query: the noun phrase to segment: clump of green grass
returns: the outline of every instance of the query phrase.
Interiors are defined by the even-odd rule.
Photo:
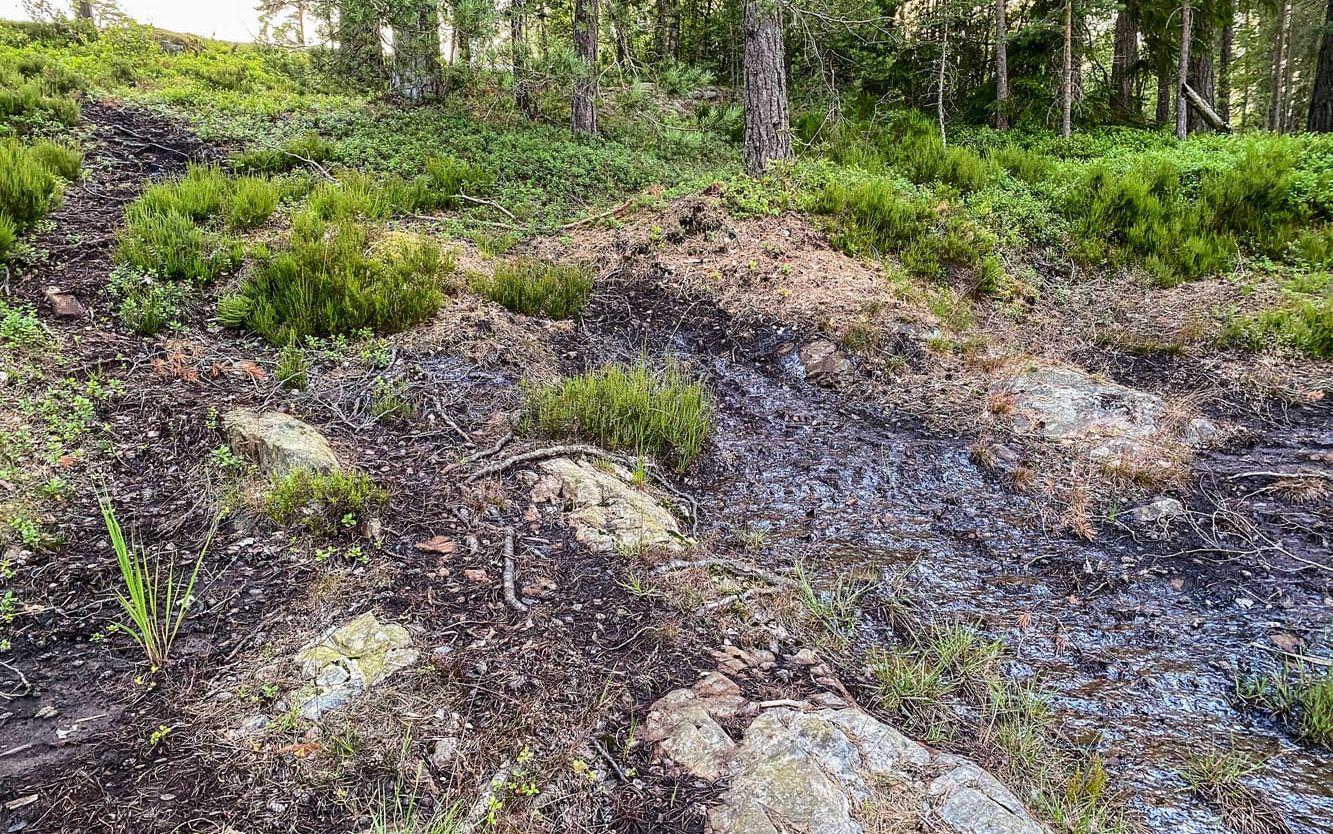
[[[156,668],[166,665],[172,644],[188,612],[194,587],[220,518],[216,516],[189,574],[178,575],[174,564],[168,564],[164,572],[160,561],[149,557],[139,544],[127,540],[117,519],[109,496],[99,496],[99,503],[106,528],[115,553],[124,591],[116,593],[118,603],[130,620],[130,624],[124,628],[143,650],[149,662]]]
[[[231,187],[225,221],[230,228],[243,230],[256,228],[266,222],[276,209],[279,198],[279,189],[271,180],[255,177],[246,177],[235,181]]]
[[[281,525],[298,523],[317,532],[328,532],[356,527],[368,519],[376,510],[387,502],[388,493],[366,474],[346,471],[316,472],[306,469],[296,469],[273,481],[263,498],[264,511],[273,521]]]
[[[1282,670],[1267,675],[1236,679],[1232,695],[1241,704],[1268,714],[1289,727],[1300,736],[1317,745],[1333,749],[1333,673],[1328,670],[1317,671],[1301,666],[1284,666]]]
[[[474,275],[469,282],[473,290],[513,311],[531,316],[542,316],[554,319],[568,319],[577,317],[585,305],[593,283],[591,270],[582,265],[562,265],[525,258],[512,258],[496,264],[493,276]]]
[[[308,210],[321,219],[332,220],[361,218],[379,221],[400,214],[426,213],[457,207],[464,190],[485,187],[490,178],[481,169],[451,157],[434,156],[426,160],[423,173],[408,179],[397,175],[379,176],[354,171],[341,174],[336,182],[325,182],[313,191],[307,203]]]
[[[1003,649],[1001,641],[985,641],[972,629],[959,625],[946,625],[931,628],[913,639],[907,647],[891,652],[880,652],[871,659],[870,669],[877,682],[877,692],[882,708],[898,715],[908,730],[920,734],[932,741],[946,740],[953,733],[950,699],[959,695],[985,693],[991,681],[995,679],[995,667]]]
[[[1054,174],[1056,167],[1056,162],[1048,156],[1011,145],[1007,145],[993,151],[988,157],[1018,180],[1030,184],[1044,182]]]
[[[308,383],[309,362],[306,350],[293,340],[284,346],[279,354],[275,376],[279,383],[288,389],[297,390],[304,390]]]
[[[294,218],[290,247],[275,254],[262,254],[254,272],[237,293],[222,300],[218,313],[226,326],[249,329],[279,346],[311,337],[347,335],[366,330],[381,334],[398,332],[436,313],[443,301],[439,278],[454,268],[452,260],[427,239],[403,239],[372,254],[365,229],[347,219],[329,224],[305,212]]]
[[[586,438],[609,448],[652,454],[674,463],[681,471],[700,454],[711,428],[714,412],[705,386],[689,378],[682,368],[672,363],[660,371],[651,367],[644,359],[630,365],[610,364],[595,372],[565,378],[548,385],[528,387],[523,422],[525,431],[552,436],[574,436]]]
[[[1260,350],[1273,344],[1291,347],[1316,358],[1333,358],[1333,295],[1320,297],[1297,297],[1275,307],[1256,313],[1233,318],[1223,332],[1223,339],[1250,350]]]
[[[320,164],[328,162],[334,158],[335,152],[334,147],[314,132],[308,132],[285,143],[279,148],[264,148],[247,151],[233,157],[230,163],[233,169],[242,173],[265,174],[271,175],[285,173],[301,166],[313,163]]]
[[[59,181],[51,169],[33,150],[14,140],[0,140],[0,214],[8,218],[17,233],[27,232],[59,203],[60,194]]]
[[[83,153],[79,150],[63,144],[43,140],[30,145],[29,152],[34,158],[55,176],[66,181],[72,181],[78,178],[83,165]]]
[[[1249,834],[1284,834],[1290,830],[1281,815],[1266,799],[1263,794],[1247,785],[1244,781],[1262,769],[1264,762],[1253,760],[1233,750],[1211,748],[1192,753],[1179,772],[1192,793],[1219,811],[1228,829]]]

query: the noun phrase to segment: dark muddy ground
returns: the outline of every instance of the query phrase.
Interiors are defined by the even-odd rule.
[[[502,487],[460,488],[459,458],[493,445],[519,401],[520,358],[481,366],[443,346],[394,349],[389,366],[368,374],[325,364],[332,383],[292,396],[242,363],[270,364],[271,352],[252,341],[198,325],[171,342],[120,336],[109,321],[105,285],[111,236],[142,178],[178,173],[189,156],[209,153],[169,119],[91,104],[85,110],[98,138],[92,180],[72,189],[47,239],[53,261],[14,284],[15,296],[35,303],[50,283],[75,293],[91,310],[84,320],[48,322],[61,333],[78,374],[100,368],[125,381],[125,394],[106,408],[110,452],[79,475],[83,490],[57,524],[65,544],[26,565],[19,594],[50,603],[20,626],[6,660],[28,686],[0,712],[0,819],[13,831],[277,830],[357,831],[359,812],[335,786],[393,782],[445,732],[440,713],[456,712],[471,725],[464,766],[433,774],[441,796],[470,794],[529,740],[552,763],[591,740],[616,751],[652,700],[711,666],[707,653],[723,639],[714,626],[625,589],[625,560],[588,554],[550,519],[526,520],[524,487],[508,472]],[[1325,830],[1333,812],[1333,760],[1227,702],[1234,669],[1275,667],[1270,635],[1290,632],[1326,655],[1333,602],[1328,584],[1270,549],[1240,557],[1200,551],[1198,535],[1136,543],[1127,533],[1090,545],[1044,533],[1042,500],[1012,491],[968,461],[968,438],[931,435],[852,391],[832,392],[803,382],[790,351],[802,338],[776,325],[738,328],[705,300],[682,300],[649,280],[612,270],[596,289],[593,308],[576,332],[547,337],[569,371],[641,353],[681,355],[708,378],[717,396],[719,429],[705,461],[681,482],[701,507],[701,535],[722,555],[742,552],[741,532],[763,531],[759,560],[783,567],[799,558],[823,581],[856,567],[893,577],[902,572],[917,614],[976,622],[1011,645],[1015,674],[1038,679],[1081,741],[1096,746],[1153,831],[1218,832],[1217,816],[1183,795],[1173,769],[1203,743],[1223,742],[1274,755],[1261,785],[1300,834]],[[123,516],[147,540],[193,549],[212,518],[220,485],[206,461],[219,440],[209,413],[234,405],[282,407],[307,418],[393,492],[372,563],[331,568],[312,555],[321,541],[296,540],[242,523],[226,530],[179,650],[177,675],[149,677],[129,645],[88,641],[113,615],[114,569],[91,491],[104,474]],[[223,741],[227,699],[273,645],[285,652],[328,625],[368,609],[418,625],[427,668],[348,720],[367,737],[392,739],[411,728],[405,761],[362,754],[331,773],[302,733],[244,743]],[[1233,474],[1295,465],[1330,450],[1328,408],[1315,405],[1288,422],[1253,418],[1254,439],[1204,457],[1190,506],[1226,496],[1294,554],[1316,559],[1329,545],[1329,508],[1284,500]],[[705,791],[667,777],[635,747],[625,761],[639,772],[587,796],[554,770],[547,774],[554,802],[585,828],[630,831],[699,831]],[[496,582],[468,580],[464,570],[495,571],[505,528],[517,529],[522,580],[551,579],[556,588],[526,617],[506,608]],[[407,379],[423,399],[419,417],[404,425],[362,424],[356,413],[366,385],[387,373]],[[438,534],[460,542],[452,561],[419,551],[415,544]],[[863,640],[888,631],[868,607]],[[172,726],[166,744],[148,744],[154,729]]]

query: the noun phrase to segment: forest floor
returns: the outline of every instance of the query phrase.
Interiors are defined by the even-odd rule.
[[[903,635],[903,620],[965,622],[1007,643],[1007,673],[1047,689],[1065,741],[1097,751],[1131,820],[1145,831],[1223,831],[1219,810],[1185,794],[1179,771],[1198,748],[1229,745],[1266,762],[1253,780],[1293,832],[1320,832],[1333,814],[1333,758],[1230,699],[1236,678],[1298,656],[1328,655],[1333,596],[1326,560],[1333,524],[1327,478],[1333,443],[1328,366],[1175,348],[1173,334],[1220,284],[1155,290],[1071,281],[1067,266],[1048,265],[1036,317],[980,321],[985,344],[950,345],[937,315],[885,291],[875,268],[833,250],[803,215],[736,221],[708,190],[641,213],[519,244],[522,251],[598,265],[590,306],[576,326],[527,318],[462,292],[416,330],[320,358],[305,392],[278,385],[272,348],[216,326],[202,307],[169,337],[140,339],[117,330],[106,285],[122,211],[146,183],[222,155],[170,118],[114,103],[87,103],[90,178],[73,185],[35,246],[48,257],[8,277],[9,299],[36,306],[55,343],[28,358],[56,413],[75,410],[69,379],[96,410],[73,453],[34,477],[74,483],[40,509],[50,531],[40,547],[13,546],[4,557],[18,601],[0,671],[0,817],[7,832],[368,830],[388,794],[467,809],[500,776],[486,815],[502,831],[700,831],[716,787],[674,773],[636,735],[652,702],[714,668],[729,646],[773,650],[777,663],[737,674],[747,697],[781,702],[832,688],[874,710],[876,686],[859,657]],[[531,500],[521,465],[472,482],[465,474],[540,441],[510,437],[524,377],[667,353],[683,359],[712,389],[719,418],[704,460],[684,475],[661,474],[687,508],[686,524],[709,556],[779,572],[797,563],[836,598],[843,577],[866,578],[849,605],[854,629],[831,637],[797,598],[727,601],[737,588],[697,570],[671,573],[653,554],[592,553]],[[140,539],[194,553],[236,479],[218,460],[218,415],[236,407],[285,410],[312,424],[390,493],[372,537],[308,538],[238,513],[223,522],[166,675],[147,672],[136,646],[112,631],[117,576],[96,499],[103,488]],[[994,393],[1009,375],[1034,363],[1070,365],[1161,396],[1186,419],[1204,415],[1223,430],[1168,476],[1126,491],[1134,504],[1170,494],[1187,508],[1171,527],[1137,524],[1082,495],[1111,483],[1060,448],[1013,432]],[[296,674],[281,662],[322,632],[366,611],[407,626],[422,662],[320,723],[275,714],[252,733]],[[809,381],[797,354],[820,337],[848,344],[848,327],[872,317],[876,338],[852,350],[834,386]],[[364,406],[377,380],[403,380],[422,406],[410,421],[375,421]],[[512,534],[526,612],[505,603],[503,549]],[[837,687],[789,659],[812,644],[837,672]],[[1002,771],[998,755],[965,732],[949,744]],[[55,316],[47,288],[73,295],[81,311]],[[454,242],[464,264],[486,260],[471,244]]]

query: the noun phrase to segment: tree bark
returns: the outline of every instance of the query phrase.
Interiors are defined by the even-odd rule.
[[[347,77],[364,81],[371,81],[383,77],[384,59],[380,36],[378,15],[369,0],[341,0],[338,6],[338,22],[336,37],[339,45],[337,62],[340,72]]]
[[[1166,125],[1170,117],[1171,93],[1171,75],[1173,71],[1169,65],[1169,58],[1162,57],[1158,59],[1157,74],[1157,91],[1154,121],[1158,128]]]
[[[511,0],[510,15],[511,57],[514,82],[514,101],[516,110],[529,119],[536,117],[535,103],[532,92],[528,58],[529,49],[526,36],[527,13],[527,0]]]
[[[1333,0],[1328,0],[1324,26],[1307,120],[1307,129],[1313,132],[1333,132]]]
[[[1071,135],[1072,127],[1073,73],[1072,0],[1066,0],[1064,11],[1064,40],[1062,61],[1061,118],[1061,136],[1067,138]]]
[[[442,90],[438,9],[434,0],[417,0],[411,6],[401,9],[392,25],[394,49],[393,73],[390,85],[392,92],[409,102],[418,103],[438,98]]]
[[[654,55],[659,61],[663,61],[677,58],[679,45],[680,27],[679,0],[657,0],[653,47]]]
[[[1209,106],[1210,112],[1215,100],[1216,80],[1214,68],[1213,53],[1215,42],[1213,24],[1205,17],[1201,17],[1193,28],[1188,82],[1193,91]],[[1190,132],[1208,132],[1214,127],[1198,108],[1191,109],[1188,127]]]
[[[574,0],[573,37],[574,51],[581,64],[578,76],[574,83],[571,101],[571,126],[574,134],[594,135],[598,132],[596,101],[598,94],[599,61],[598,56],[599,28],[599,17],[598,0]]]
[[[1182,140],[1186,137],[1188,129],[1188,106],[1184,93],[1184,88],[1188,80],[1189,60],[1191,37],[1192,12],[1188,0],[1184,0],[1180,7],[1181,31],[1176,91],[1176,137]]]
[[[1283,99],[1283,88],[1285,75],[1286,53],[1288,41],[1288,28],[1291,8],[1290,0],[1283,0],[1279,5],[1273,53],[1272,86],[1267,125],[1268,130],[1281,132],[1283,124],[1283,115],[1285,111]]]
[[[91,0],[78,0],[75,4],[75,15],[77,19],[84,20],[93,20],[93,15],[92,4]]]
[[[762,175],[771,160],[792,158],[792,149],[786,81],[781,11],[776,0],[746,0],[743,19],[744,37],[743,93],[745,130],[744,137],[744,161],[746,172],[753,176]]]
[[[1231,97],[1232,93],[1231,82],[1231,67],[1234,55],[1235,17],[1235,0],[1226,0],[1223,12],[1224,16],[1219,53],[1216,102],[1218,115],[1225,122],[1230,123]]]
[[[1118,13],[1115,22],[1111,82],[1112,88],[1110,106],[1112,114],[1119,120],[1125,122],[1139,122],[1141,115],[1134,93],[1133,70],[1138,60],[1138,42],[1139,32],[1138,21],[1128,9],[1121,9]]]
[[[1008,118],[1009,85],[1008,81],[1006,0],[995,0],[994,20],[995,24],[995,53],[994,58],[996,78],[996,109],[995,122],[997,130],[1005,130],[1009,127]]]
[[[1189,85],[1187,84],[1182,87],[1182,92],[1195,113],[1208,123],[1209,127],[1220,132],[1229,133],[1231,129],[1228,123],[1222,119],[1205,99]]]

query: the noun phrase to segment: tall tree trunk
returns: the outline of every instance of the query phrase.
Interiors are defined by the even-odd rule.
[[[995,123],[998,130],[1008,129],[1008,111],[1009,92],[1007,58],[1007,35],[1006,0],[995,0],[994,17],[995,33],[994,59],[996,78],[996,108]]]
[[[410,102],[419,103],[436,98],[441,94],[439,19],[435,0],[416,0],[410,6],[400,9],[396,20],[392,21],[394,52],[393,72],[390,87],[395,94]]]
[[[1231,75],[1231,66],[1234,58],[1235,12],[1235,0],[1225,0],[1223,7],[1223,22],[1219,52],[1216,101],[1218,115],[1225,121],[1230,123],[1231,98],[1232,94]]]
[[[743,95],[745,128],[744,137],[744,161],[746,172],[753,176],[761,175],[772,160],[792,158],[792,149],[786,81],[781,12],[776,0],[746,0],[744,10],[744,42]]]
[[[1313,132],[1333,132],[1333,0],[1328,0],[1323,33],[1307,119],[1307,129]]]
[[[1188,128],[1188,105],[1183,90],[1188,78],[1192,16],[1189,0],[1184,0],[1180,7],[1181,29],[1178,70],[1176,88],[1176,137],[1182,140],[1186,137]]]
[[[1266,125],[1269,130],[1281,132],[1285,109],[1283,99],[1283,89],[1286,65],[1286,54],[1288,39],[1288,29],[1291,9],[1290,0],[1282,0],[1279,5],[1274,47],[1270,105]]]
[[[338,54],[338,67],[344,76],[364,81],[371,81],[383,77],[384,59],[380,36],[378,15],[370,0],[340,0],[338,7],[338,23],[336,37],[339,45]]]
[[[1072,0],[1066,0],[1064,11],[1064,39],[1062,59],[1061,96],[1061,136],[1066,138],[1070,136],[1072,128],[1073,72],[1073,45]]]
[[[84,20],[93,20],[93,12],[91,0],[78,0],[75,4],[75,15],[77,19]]]
[[[679,45],[680,27],[679,0],[657,0],[653,47],[654,55],[659,61],[663,61],[677,58]]]
[[[598,0],[574,0],[573,37],[574,50],[581,63],[578,75],[574,83],[571,101],[571,127],[575,134],[596,134],[598,129],[596,103],[598,92],[599,61],[598,57],[599,23]]]
[[[1164,127],[1170,118],[1171,94],[1171,78],[1174,72],[1169,63],[1169,58],[1164,55],[1157,60],[1158,67],[1156,72],[1157,84],[1156,104],[1154,120],[1157,127]]]
[[[510,15],[511,54],[514,82],[514,101],[516,110],[528,118],[535,118],[536,112],[529,74],[529,49],[526,37],[527,11],[527,0],[511,0]]]
[[[1134,93],[1133,70],[1138,60],[1138,45],[1139,29],[1137,20],[1128,9],[1120,9],[1115,21],[1111,81],[1112,88],[1110,106],[1112,114],[1119,120],[1125,122],[1140,122],[1141,116]]]
[[[942,29],[941,51],[938,65],[937,82],[937,95],[936,102],[938,126],[942,142],[947,144],[947,138],[945,112],[946,78],[946,70],[949,48],[949,26],[947,20]]]
[[[1216,79],[1214,70],[1213,51],[1215,44],[1213,25],[1206,17],[1201,17],[1193,28],[1188,83],[1201,99],[1211,107],[1215,104]],[[1189,112],[1188,128],[1190,132],[1211,132],[1213,128],[1199,112],[1191,108]]]

